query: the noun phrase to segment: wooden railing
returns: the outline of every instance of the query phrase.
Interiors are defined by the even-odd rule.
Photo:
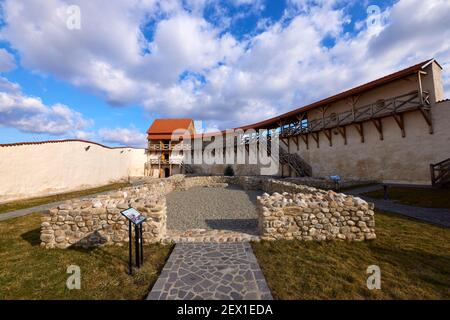
[[[449,184],[450,184],[450,158],[435,164],[430,164],[430,168],[432,185],[435,186],[443,186]]]
[[[149,159],[147,163],[150,164],[162,164],[160,165],[167,164],[171,164],[180,165],[182,163],[182,159],[171,159],[167,160],[159,159]]]
[[[333,113],[325,117],[316,119],[309,120],[305,122],[300,121],[291,125],[290,127],[282,128],[280,138],[286,138],[297,135],[320,131],[325,129],[329,129],[344,126],[369,120],[376,119],[417,109],[422,107],[429,108],[429,93],[425,91],[420,96],[419,91],[412,91],[412,92],[391,98],[379,100],[376,102],[350,110],[339,113]]]
[[[151,144],[149,145],[147,150],[152,151],[162,151],[181,150],[191,150],[191,145],[189,144],[180,143],[178,144],[173,144],[175,145],[169,144]]]

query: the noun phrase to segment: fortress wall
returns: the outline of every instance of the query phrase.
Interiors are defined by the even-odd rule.
[[[309,136],[309,150],[299,137],[299,149],[290,138],[290,150],[299,154],[313,167],[313,176],[326,176],[338,174],[347,179],[353,179],[376,180],[393,183],[422,184],[431,184],[429,164],[441,161],[450,157],[450,131],[448,127],[450,123],[450,101],[444,101],[432,105],[432,116],[434,128],[434,134],[428,134],[428,126],[419,111],[410,112],[404,115],[406,137],[402,137],[400,129],[394,119],[390,117],[382,120],[384,136],[384,140],[380,140],[378,132],[372,122],[364,123],[365,143],[361,142],[360,135],[354,127],[347,127],[347,145],[345,145],[343,137],[338,133],[332,133],[333,146],[329,146],[329,142],[324,134],[320,133],[320,144],[318,149],[315,141]]]
[[[0,202],[72,191],[99,186],[127,179],[132,176],[144,176],[145,149],[123,148],[109,148],[93,143],[78,141],[65,141],[64,142],[33,144],[28,144],[5,146],[0,147]]]

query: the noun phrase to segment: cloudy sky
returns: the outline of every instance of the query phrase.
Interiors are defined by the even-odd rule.
[[[202,121],[205,130],[224,129],[261,120],[326,97],[429,58],[436,58],[444,68],[445,91],[450,89],[450,4],[449,0],[385,0],[381,1],[339,0],[164,0],[138,0],[116,1],[90,0],[2,0],[0,5],[0,143],[70,138],[88,139],[111,145],[145,145],[145,131],[155,117],[188,117]]]

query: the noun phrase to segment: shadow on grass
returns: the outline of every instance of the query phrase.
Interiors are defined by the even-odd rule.
[[[41,242],[40,237],[40,233],[41,229],[40,228],[36,228],[36,229],[31,230],[22,234],[21,233],[21,238],[33,246],[39,246]]]
[[[400,249],[401,248],[395,249],[387,247],[379,247],[375,246],[370,248],[376,256],[382,258],[381,264],[385,262],[402,269],[411,277],[438,286],[442,286],[442,289],[450,287],[450,271],[446,266],[450,266],[450,255],[444,252],[440,254],[434,254],[415,249],[414,250]],[[440,274],[441,278],[436,277],[437,274]]]
[[[94,233],[72,245],[65,249],[59,249],[62,250],[68,250],[80,253],[81,254],[88,254],[97,259],[103,260],[105,262],[110,262],[114,260],[121,263],[128,263],[128,256],[116,254],[111,251],[117,252],[117,250],[108,250],[108,247],[99,246],[81,247],[81,242],[86,241],[93,236],[97,237],[106,241],[98,232],[94,232]],[[37,228],[21,234],[21,238],[33,246],[33,247],[40,246],[41,241],[40,236],[41,228]]]

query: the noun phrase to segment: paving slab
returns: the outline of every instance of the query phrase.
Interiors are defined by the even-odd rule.
[[[272,296],[249,242],[237,242],[235,243],[180,243],[176,245],[154,286],[148,296],[147,300],[241,300],[245,299],[254,300],[272,300]]]

